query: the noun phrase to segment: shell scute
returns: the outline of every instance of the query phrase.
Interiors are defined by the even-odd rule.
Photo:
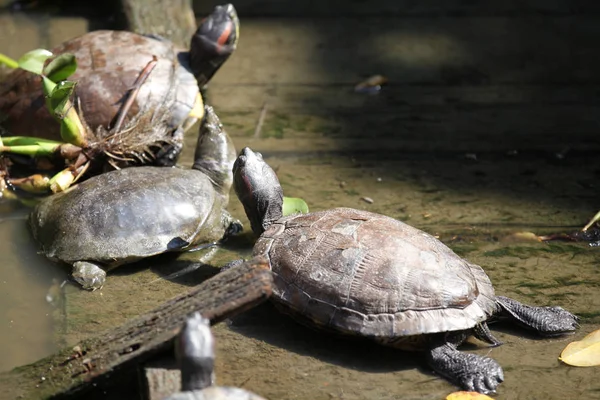
[[[315,324],[362,335],[383,337],[472,328],[495,311],[494,293],[490,281],[481,268],[465,261],[432,236],[392,218],[359,210],[339,208],[320,212],[283,218],[272,231],[267,231],[269,246],[258,246],[269,256],[275,280],[274,299],[304,315]]]

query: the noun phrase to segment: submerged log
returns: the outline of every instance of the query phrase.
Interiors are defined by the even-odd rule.
[[[78,396],[104,384],[113,377],[117,377],[151,359],[172,349],[172,342],[186,318],[191,312],[198,311],[214,324],[250,308],[266,300],[271,294],[272,279],[267,261],[257,259],[220,273],[205,281],[194,289],[164,303],[152,311],[133,319],[118,327],[92,338],[83,341],[74,347],[70,347],[30,365],[17,368],[10,372],[0,375],[0,385],[11,398],[34,399]]]
[[[122,4],[128,24],[128,29],[137,33],[158,35],[172,41],[177,45],[186,49],[189,47],[191,38],[196,29],[196,23],[194,13],[192,7],[192,0],[122,0]]]

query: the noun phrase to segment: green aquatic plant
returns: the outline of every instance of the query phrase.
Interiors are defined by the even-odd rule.
[[[286,216],[295,214],[300,213],[308,213],[309,209],[307,204],[302,198],[286,197],[284,195],[283,204],[283,215]]]
[[[46,101],[46,105],[50,113],[60,125],[60,134],[63,142],[24,136],[12,136],[0,138],[0,154],[5,153],[25,155],[32,157],[51,156],[58,153],[63,154],[75,151],[75,146],[80,148],[87,145],[85,137],[85,128],[71,100],[76,86],[76,82],[66,80],[77,70],[77,62],[74,55],[69,53],[62,54],[47,62],[54,54],[47,49],[37,49],[28,52],[16,60],[0,53],[0,62],[10,68],[20,68],[39,76],[42,80],[42,88]],[[85,171],[86,166],[75,164],[51,177],[43,177],[38,174],[12,182],[11,184],[29,192],[38,192],[50,190],[54,192],[65,190]]]

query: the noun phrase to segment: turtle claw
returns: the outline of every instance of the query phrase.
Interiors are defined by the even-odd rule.
[[[93,291],[102,288],[106,279],[106,272],[96,264],[84,261],[76,261],[73,265],[72,277],[83,289]]]
[[[236,267],[240,265],[246,261],[243,259],[239,259],[230,262],[226,264],[221,267],[219,272],[223,272]]]
[[[496,361],[491,358],[458,351],[455,346],[449,343],[444,343],[433,347],[428,354],[428,363],[433,370],[443,376],[463,389],[469,391],[474,391],[485,394],[495,393],[498,385],[505,380],[502,368]]]
[[[484,394],[495,394],[499,384],[504,381],[503,371],[500,365],[494,360],[488,357],[481,357],[471,354],[464,354],[467,356],[473,356],[466,359],[472,359],[456,382],[462,388],[468,391],[475,391]]]

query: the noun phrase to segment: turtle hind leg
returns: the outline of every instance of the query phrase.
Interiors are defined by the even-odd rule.
[[[447,335],[431,342],[431,346],[427,352],[427,361],[429,366],[437,373],[443,376],[463,389],[469,391],[474,391],[485,394],[495,393],[497,387],[504,379],[503,371],[500,365],[496,361],[491,358],[458,351],[457,346],[463,341],[466,335],[462,332]]]
[[[102,288],[106,279],[106,271],[96,264],[85,261],[78,261],[73,263],[72,278],[84,289],[92,291]]]
[[[576,330],[578,326],[577,317],[571,313],[558,306],[542,307],[531,306],[523,304],[515,300],[502,296],[497,296],[496,300],[502,310],[502,314],[508,317],[519,324],[527,328],[535,331],[544,336],[555,336],[570,333]]]

